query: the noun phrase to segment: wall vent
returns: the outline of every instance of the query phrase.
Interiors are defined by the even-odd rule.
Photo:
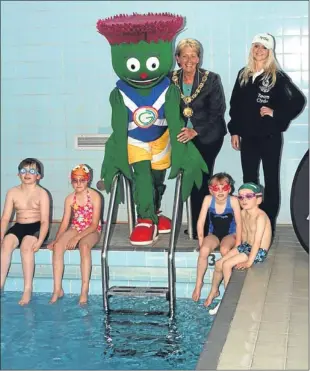
[[[75,149],[80,150],[103,150],[108,139],[110,135],[111,134],[77,134],[75,138]]]

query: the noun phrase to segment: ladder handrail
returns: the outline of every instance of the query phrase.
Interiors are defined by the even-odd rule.
[[[119,179],[121,175],[119,172],[114,177],[112,182],[110,198],[107,216],[106,226],[104,235],[102,248],[101,253],[101,257],[102,279],[103,301],[103,305],[106,312],[110,311],[109,310],[108,295],[107,295],[109,287],[108,286],[109,279],[108,274],[107,256],[110,239],[112,219],[115,206],[116,196]]]
[[[176,297],[175,288],[175,283],[176,279],[175,274],[175,250],[177,238],[176,232],[178,219],[180,214],[182,218],[182,208],[183,204],[180,203],[181,195],[181,185],[182,181],[183,173],[180,172],[177,176],[176,180],[174,200],[172,220],[172,225],[170,239],[169,243],[168,264],[168,278],[169,300],[169,314],[170,318],[173,318],[175,313],[175,301]]]
[[[192,216],[191,200],[191,196],[189,195],[186,201],[187,218],[187,222],[188,234],[190,240],[193,240],[193,233]]]
[[[130,181],[120,173],[117,173],[114,177],[112,182],[110,198],[108,209],[106,225],[101,253],[102,282],[103,298],[103,305],[106,312],[109,312],[108,292],[109,288],[108,255],[108,249],[110,241],[112,219],[115,207],[117,189],[121,176],[122,178],[127,206],[129,230],[130,234],[133,229],[135,220]],[[176,297],[175,286],[175,254],[176,242],[178,237],[177,230],[177,225],[180,217],[182,219],[183,205],[181,198],[182,179],[183,173],[179,172],[176,179],[174,200],[171,233],[169,242],[168,263],[168,279],[169,301],[169,312],[170,318],[173,318],[175,313],[175,301]],[[192,219],[190,197],[186,201],[187,213],[188,235],[191,240],[193,237]]]

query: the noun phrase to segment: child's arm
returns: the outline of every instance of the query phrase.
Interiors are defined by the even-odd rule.
[[[5,203],[1,220],[1,233],[0,235],[1,243],[3,239],[9,223],[12,213],[14,209],[13,194],[13,189],[9,190],[6,196]]]
[[[47,247],[49,249],[53,249],[54,245],[58,240],[62,234],[66,231],[69,225],[70,220],[71,216],[71,208],[72,198],[72,194],[70,194],[70,195],[66,197],[64,205],[64,211],[61,223],[57,232],[55,238]]]
[[[245,210],[241,210],[241,214],[242,226],[242,236],[241,240],[242,244],[243,242],[247,242],[247,232],[245,223],[244,219],[245,215]]]
[[[207,214],[212,198],[212,196],[208,195],[204,198],[202,205],[198,220],[197,225],[197,231],[199,246],[201,247],[204,237],[204,227]]]
[[[236,225],[236,240],[235,247],[237,247],[241,244],[242,236],[242,222],[240,205],[238,200],[235,196],[231,196],[231,204],[234,214],[235,221]]]
[[[91,191],[91,196],[93,207],[92,223],[84,230],[77,235],[70,239],[67,244],[67,249],[71,249],[75,248],[79,241],[84,237],[96,231],[97,230],[100,218],[101,210],[101,198],[97,192],[93,191],[92,193]]]
[[[50,203],[49,196],[45,190],[41,189],[40,200],[40,229],[39,233],[38,240],[37,242],[33,244],[33,248],[34,252],[35,252],[39,250],[47,235],[49,228],[49,223]]]

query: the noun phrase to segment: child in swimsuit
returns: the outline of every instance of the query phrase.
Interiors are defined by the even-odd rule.
[[[38,182],[41,178],[42,171],[40,162],[33,158],[26,158],[18,165],[18,173],[21,184],[10,189],[6,196],[5,204],[1,221],[1,290],[3,289],[8,271],[11,263],[12,253],[19,245],[22,258],[22,265],[24,276],[24,292],[19,304],[22,305],[28,304],[31,299],[33,282],[34,268],[35,261],[34,257],[34,253],[38,251],[48,234],[49,226],[50,200],[48,194],[45,189],[39,186]],[[16,222],[11,228],[7,229],[13,210],[16,214]]]
[[[242,243],[231,250],[223,257],[216,262],[212,283],[212,288],[204,306],[209,306],[215,297],[219,295],[218,289],[221,281],[224,277],[224,286],[226,287],[230,279],[233,268],[240,269],[245,269],[249,268],[254,264],[263,262],[266,258],[271,243],[272,231],[270,220],[265,212],[258,207],[262,201],[262,191],[261,187],[253,183],[245,183],[239,188],[238,197],[242,209],[241,213],[242,223]],[[210,314],[215,314],[218,308],[216,307]]]
[[[96,245],[100,238],[101,228],[100,216],[101,212],[101,196],[94,190],[89,187],[90,179],[90,170],[86,165],[82,164],[75,167],[71,172],[71,182],[74,192],[68,195],[65,200],[63,219],[57,232],[55,240],[48,245],[48,249],[53,250],[53,265],[54,287],[53,294],[50,303],[54,303],[65,294],[62,287],[62,279],[64,268],[64,254],[66,250],[72,250],[78,247],[80,252],[81,260],[81,270],[82,282],[81,293],[79,301],[80,304],[86,304],[88,299],[89,284],[91,269],[91,249]],[[69,228],[70,220],[71,224]]]
[[[210,195],[205,196],[201,209],[197,225],[197,230],[199,245],[199,255],[197,265],[197,272],[196,285],[192,295],[193,301],[198,301],[200,297],[204,276],[208,266],[208,257],[219,245],[221,255],[225,256],[233,247],[238,246],[241,242],[241,219],[239,203],[237,197],[231,195],[234,190],[233,186],[234,182],[231,176],[226,173],[218,173],[210,177],[209,186]],[[207,215],[209,215],[209,226],[208,235],[204,237],[204,227]]]

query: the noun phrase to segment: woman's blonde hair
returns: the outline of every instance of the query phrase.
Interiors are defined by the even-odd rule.
[[[280,71],[280,67],[275,57],[273,49],[269,49],[269,53],[266,62],[265,60],[264,71],[264,76],[266,76],[271,79],[271,84],[272,88],[275,85],[276,81],[276,74],[279,69]],[[253,43],[249,54],[248,62],[244,69],[241,73],[239,77],[239,81],[241,86],[245,85],[248,83],[249,79],[255,72],[255,62],[254,58],[253,53],[254,44]]]
[[[177,45],[175,53],[176,56],[180,56],[181,51],[186,47],[190,47],[193,49],[194,49],[200,59],[201,51],[201,46],[199,42],[197,40],[189,38],[187,38],[182,40],[177,44]]]

